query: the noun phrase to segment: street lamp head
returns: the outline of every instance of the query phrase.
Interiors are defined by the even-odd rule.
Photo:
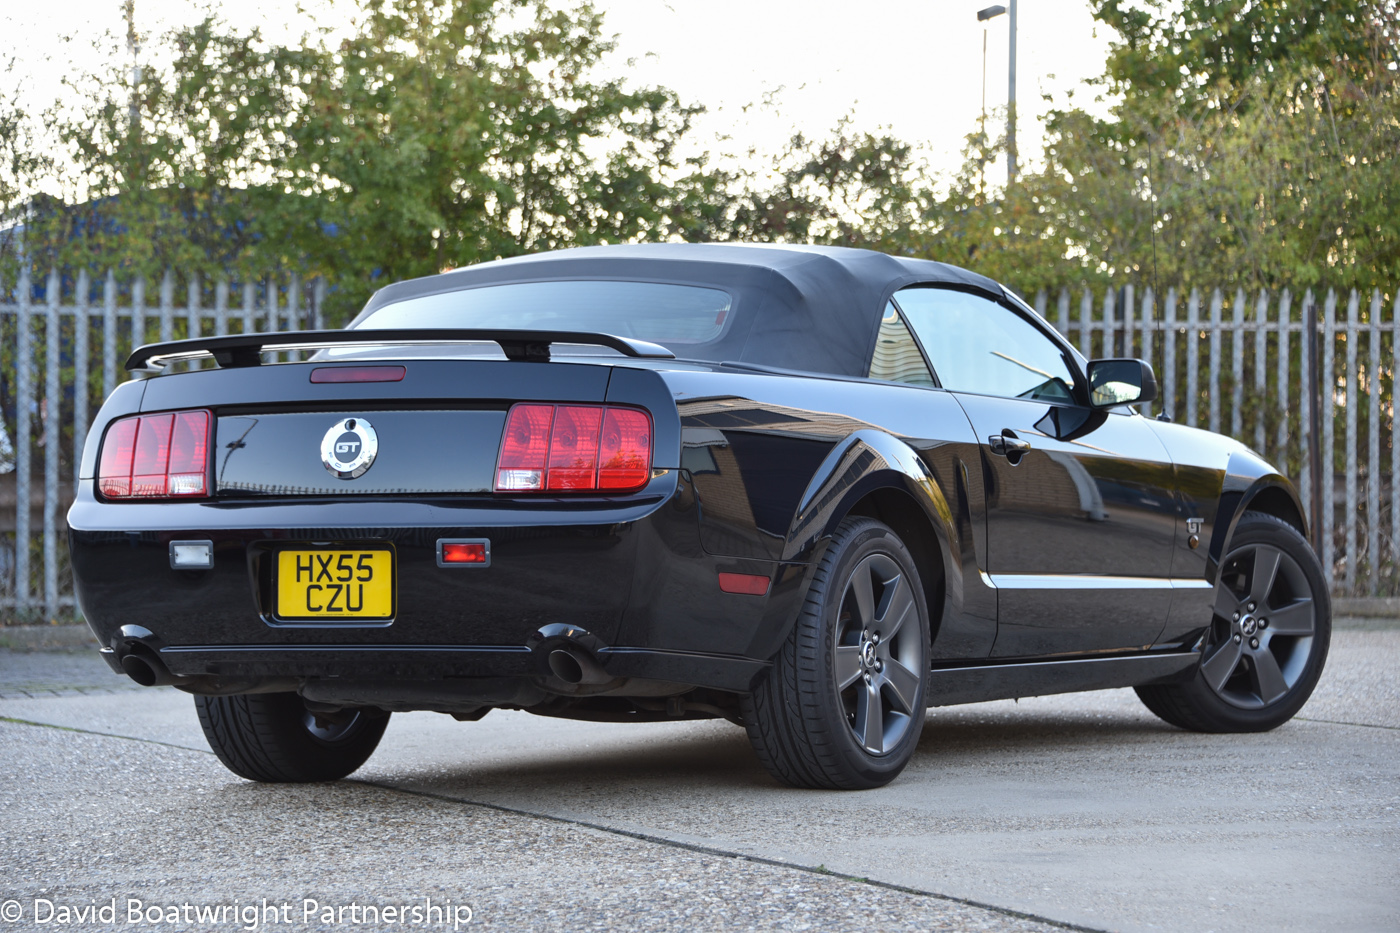
[[[988,20],[1007,12],[1007,8],[1002,5],[994,5],[978,11],[977,18],[979,22]]]

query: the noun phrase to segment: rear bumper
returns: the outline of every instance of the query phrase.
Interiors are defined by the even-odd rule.
[[[339,679],[356,683],[548,677],[532,644],[548,625],[568,625],[589,633],[597,660],[608,675],[743,691],[761,670],[797,612],[807,565],[710,557],[699,544],[696,496],[682,477],[671,470],[635,496],[605,503],[574,500],[507,502],[478,497],[317,501],[265,500],[153,503],[99,503],[85,481],[69,516],[70,544],[78,604],[101,643],[119,652],[135,640],[155,652],[173,675],[228,683],[292,678],[299,682]],[[269,565],[277,548],[302,541],[349,547],[388,543],[395,551],[397,586],[396,616],[387,623],[280,623],[272,613]],[[436,542],[443,538],[485,538],[491,541],[491,564],[486,568],[438,567]],[[208,570],[172,570],[168,559],[171,540],[212,540],[215,564]],[[774,582],[764,597],[724,594],[716,585],[719,572],[768,574]]]
[[[170,671],[179,678],[208,678],[209,685],[291,679],[301,682],[327,680],[356,685],[411,682],[425,687],[437,684],[472,696],[474,685],[489,689],[486,681],[503,678],[545,683],[550,676],[543,655],[525,646],[412,646],[387,644],[374,646],[354,645],[297,646],[277,645],[214,646],[194,645],[159,648],[157,655]],[[633,648],[602,648],[594,654],[609,677],[701,686],[736,692],[748,692],[755,677],[768,668],[767,662],[740,657]],[[115,651],[104,655],[114,659]]]

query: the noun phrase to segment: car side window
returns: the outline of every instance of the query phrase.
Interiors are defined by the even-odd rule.
[[[880,322],[878,334],[869,372],[869,378],[931,387],[936,384],[920,349],[894,304],[889,302]]]
[[[970,293],[938,288],[905,288],[893,297],[922,344],[943,389],[1004,397],[1060,402],[1074,402],[1074,377],[1060,347],[1019,314],[991,301]]]

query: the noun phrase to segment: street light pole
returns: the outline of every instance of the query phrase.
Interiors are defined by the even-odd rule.
[[[1008,115],[1007,138],[1008,170],[1008,185],[1013,181],[1017,170],[1015,132],[1016,118],[1016,32],[1017,0],[1010,0],[1010,17]],[[980,10],[977,15],[978,21],[983,22],[1008,12],[1007,6],[995,5]],[[986,30],[984,26],[983,71],[983,104],[982,125],[985,136]]]
[[[1008,186],[1013,182],[1017,173],[1016,116],[1016,69],[1017,47],[1017,0],[1009,0],[1009,65],[1008,88]]]

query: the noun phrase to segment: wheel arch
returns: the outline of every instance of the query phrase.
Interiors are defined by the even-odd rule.
[[[918,571],[929,616],[930,645],[936,639],[943,614],[947,589],[943,555],[946,551],[939,543],[933,524],[918,506],[916,500],[903,489],[885,485],[872,490],[852,505],[844,517],[864,516],[876,519],[892,529],[908,549]]]
[[[910,551],[919,574],[929,613],[931,634],[935,636],[946,613],[949,594],[960,592],[960,571],[952,555],[959,553],[956,523],[941,483],[918,453],[901,440],[881,431],[861,430],[849,436],[829,453],[803,494],[785,545],[785,560],[818,561],[826,542],[844,518],[856,514],[876,518],[894,530]]]
[[[1231,455],[1222,487],[1219,511],[1215,527],[1224,530],[1223,534],[1213,534],[1210,543],[1210,579],[1215,580],[1222,557],[1228,550],[1240,520],[1249,511],[1258,511],[1274,516],[1296,528],[1306,540],[1310,536],[1307,521],[1297,490],[1288,479],[1252,452],[1240,451]]]

